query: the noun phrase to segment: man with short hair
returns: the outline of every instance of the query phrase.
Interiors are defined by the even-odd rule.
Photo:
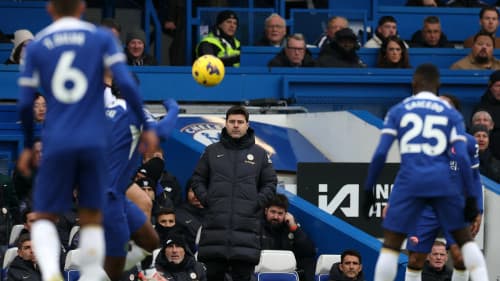
[[[422,272],[422,281],[450,281],[452,276],[452,270],[447,267],[446,263],[448,259],[448,254],[446,248],[446,244],[438,240],[433,243],[432,249],[428,256]]]
[[[272,13],[267,19],[266,17],[265,23],[264,36],[255,44],[258,46],[266,46],[283,47],[285,44],[286,28],[286,24],[284,19],[280,15],[276,13]]]
[[[306,281],[314,281],[314,271],[316,250],[313,242],[308,237],[304,231],[295,220],[294,216],[288,212],[289,203],[287,197],[282,194],[276,194],[267,204],[264,210],[264,219],[262,223],[261,245],[262,249],[279,250],[289,250],[293,252],[297,261],[297,269],[301,280]]]
[[[495,47],[495,41],[493,37],[488,33],[482,31],[474,36],[474,43],[472,47],[471,51],[468,56],[459,60],[452,65],[449,69],[458,70],[496,70],[500,69],[500,60],[496,59],[493,55],[493,50]]]
[[[491,35],[494,40],[494,48],[500,48],[500,38],[496,38],[496,34],[499,24],[499,16],[500,14],[496,7],[492,6],[488,6],[481,9],[479,15],[480,32],[483,32]],[[464,48],[472,48],[475,40],[475,35],[468,37],[464,42]]]
[[[347,28],[349,24],[348,20],[344,17],[340,16],[334,16],[330,18],[329,18],[326,31],[317,41],[314,45],[317,45],[318,48],[321,48],[326,45],[330,43],[335,37],[335,33],[340,30],[344,28]]]
[[[267,201],[273,197],[276,191],[277,178],[269,154],[260,146],[255,143],[255,132],[249,125],[249,113],[245,107],[237,105],[227,109],[225,125],[220,135],[220,141],[207,146],[196,167],[193,174],[193,190],[205,209],[206,214],[199,243],[198,260],[204,262],[207,267],[207,276],[209,281],[222,281],[227,272],[234,281],[249,281],[260,258],[260,223],[259,219],[262,209]]]
[[[366,48],[381,48],[382,44],[388,37],[393,36],[398,36],[397,27],[397,23],[396,19],[392,16],[383,16],[379,19],[377,28],[371,39],[366,42],[364,46]],[[405,41],[404,45],[408,48],[408,46]]]
[[[417,31],[413,34],[410,45],[413,47],[436,48],[452,48],[453,44],[449,43],[445,34],[442,32],[440,20],[437,16],[429,16],[424,19],[423,26],[422,30]]]
[[[480,111],[475,112],[472,117],[472,125],[484,125],[490,132],[494,127],[494,123],[491,116],[488,112],[489,111],[482,110],[478,110]]]
[[[361,256],[359,252],[354,250],[344,250],[341,255],[341,261],[333,264],[330,270],[328,281],[363,281],[365,280],[363,272],[362,260]]]
[[[313,58],[309,50],[307,49],[305,39],[302,34],[296,34],[292,35],[288,37],[286,41],[286,45],[268,64],[269,67],[313,67],[317,65]]]
[[[20,236],[18,240],[17,246],[18,248],[17,252],[17,256],[12,262],[8,268],[7,281],[41,281],[42,277],[40,271],[36,262],[36,259],[31,246],[31,239],[29,233],[25,233]]]

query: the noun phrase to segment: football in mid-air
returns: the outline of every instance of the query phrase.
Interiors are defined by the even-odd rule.
[[[223,79],[225,74],[225,70],[223,62],[218,58],[212,55],[203,55],[194,62],[192,66],[192,75],[195,81],[200,84],[204,86],[214,86],[219,84]]]

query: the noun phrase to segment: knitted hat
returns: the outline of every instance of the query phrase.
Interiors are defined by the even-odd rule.
[[[12,49],[15,49],[20,45],[27,40],[32,40],[34,37],[32,33],[29,30],[25,29],[21,29],[14,32],[14,38],[11,40],[14,45],[14,48]]]
[[[488,136],[489,134],[489,132],[486,126],[479,124],[472,126],[471,131],[470,129],[471,135],[473,135],[478,132],[483,132],[487,134]]]
[[[343,38],[346,39],[351,39],[355,41],[357,40],[357,37],[352,30],[353,29],[348,28],[344,28],[339,30],[335,33],[335,38],[339,40]]]
[[[225,21],[225,20],[233,18],[234,20],[235,18],[238,23],[239,21],[238,16],[233,11],[229,10],[223,10],[225,11],[221,11],[217,16],[216,21],[216,25],[218,25]]]
[[[134,39],[138,39],[142,41],[145,45],[146,41],[146,36],[143,30],[137,29],[138,30],[129,31],[126,36],[126,40],[125,44],[128,45],[128,43]]]
[[[180,234],[174,231],[174,232],[170,234],[167,238],[165,243],[165,247],[167,247],[170,245],[175,245],[179,247],[182,247],[185,251],[186,249],[186,243],[184,237]]]

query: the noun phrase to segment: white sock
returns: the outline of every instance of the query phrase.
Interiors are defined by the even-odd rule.
[[[422,276],[421,278],[422,270],[418,270],[410,269],[408,267],[406,268],[405,277],[404,281],[422,281]]]
[[[386,248],[382,248],[381,250],[376,264],[375,271],[374,281],[393,281],[395,278],[397,273],[397,269],[399,254],[399,252],[397,251]]]
[[[44,280],[48,280],[55,277],[62,276],[60,270],[60,255],[61,247],[59,237],[55,226],[50,220],[38,220],[31,226],[31,236],[34,252]]]
[[[488,281],[488,274],[484,257],[476,243],[471,240],[463,245],[461,249],[464,260],[464,263],[467,269],[470,273],[470,275],[473,281]]]
[[[151,254],[134,243],[130,243],[131,247],[130,251],[128,251],[124,268],[125,272],[129,270],[138,263],[140,262],[149,255],[151,255]]]
[[[91,225],[87,226],[82,226],[80,230],[80,239],[79,243],[80,253],[80,275],[88,278],[93,277],[96,281],[103,277],[104,272],[103,267],[105,253],[105,249],[104,232],[102,227],[98,225]]]
[[[469,279],[469,275],[467,270],[459,270],[454,268],[453,271],[451,281],[468,281]]]

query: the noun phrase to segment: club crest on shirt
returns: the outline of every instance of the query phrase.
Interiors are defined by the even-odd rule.
[[[255,158],[253,154],[247,154],[246,157],[245,163],[253,165],[255,165],[255,162],[253,161]]]

